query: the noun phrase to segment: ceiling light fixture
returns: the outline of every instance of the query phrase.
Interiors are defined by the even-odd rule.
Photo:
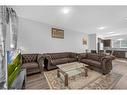
[[[64,6],[63,11],[64,14],[68,14],[70,11],[70,9],[65,7]]]
[[[120,39],[116,39],[120,41],[124,39],[121,38]]]
[[[127,17],[123,18],[126,20],[127,20]]]
[[[101,26],[103,27],[98,27],[99,30],[102,30],[106,28],[107,27]]]
[[[117,36],[121,34],[118,33],[112,33],[114,34],[110,34],[110,36]]]
[[[14,45],[12,44],[9,46],[12,48],[14,48]]]
[[[111,36],[116,36],[121,34],[118,33],[115,33],[111,34]]]
[[[113,34],[115,32],[110,32],[107,34]]]

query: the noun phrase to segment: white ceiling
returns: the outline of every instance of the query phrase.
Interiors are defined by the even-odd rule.
[[[56,26],[69,29],[76,31],[92,34],[90,33],[96,33],[104,37],[116,35],[123,34],[127,34],[127,20],[125,20],[125,17],[127,17],[127,6],[13,6],[19,16],[25,18],[41,22]],[[63,7],[64,9],[65,7],[70,9],[70,11],[68,14],[64,14],[62,11]],[[96,28],[101,27],[103,26],[106,28],[102,30],[100,30]],[[109,32],[115,32],[111,34]]]

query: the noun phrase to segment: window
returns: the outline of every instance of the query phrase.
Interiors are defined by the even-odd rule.
[[[127,48],[127,40],[121,40],[121,48]]]
[[[113,48],[127,48],[127,40],[118,40],[120,41],[116,40],[118,41],[113,41]]]
[[[120,48],[120,41],[113,41],[113,48]]]

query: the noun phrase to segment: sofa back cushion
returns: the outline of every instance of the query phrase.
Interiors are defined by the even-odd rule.
[[[38,54],[22,54],[22,63],[28,63],[33,62],[37,62],[37,58]]]
[[[52,59],[57,59],[64,58],[68,58],[69,56],[69,54],[67,53],[52,53],[47,55],[50,55]]]
[[[87,55],[87,59],[91,59],[96,61],[100,61],[100,57],[99,54],[92,53],[88,53]]]
[[[87,54],[85,53],[81,53],[77,54],[77,55],[79,59],[83,59],[87,58]]]
[[[77,58],[77,54],[75,53],[70,52],[69,54],[69,58]]]
[[[68,52],[63,52],[61,53],[47,53],[44,55],[50,55],[51,59],[55,59],[68,58],[76,58],[77,54],[76,53]]]

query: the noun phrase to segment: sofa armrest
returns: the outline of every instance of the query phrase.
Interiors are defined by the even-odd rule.
[[[111,60],[110,56],[104,56],[106,57],[102,57],[101,60],[102,69],[105,70],[112,70],[112,58]]]
[[[111,60],[110,56],[104,56],[101,58],[101,62],[102,61],[106,59],[107,60]]]
[[[50,55],[46,55],[45,57],[48,61],[48,63],[52,63],[52,59]]]
[[[37,62],[41,71],[42,71],[43,67],[44,60],[44,56],[42,54],[38,54],[37,58]]]
[[[24,63],[24,60],[22,54],[21,56],[21,65],[25,64]]]

